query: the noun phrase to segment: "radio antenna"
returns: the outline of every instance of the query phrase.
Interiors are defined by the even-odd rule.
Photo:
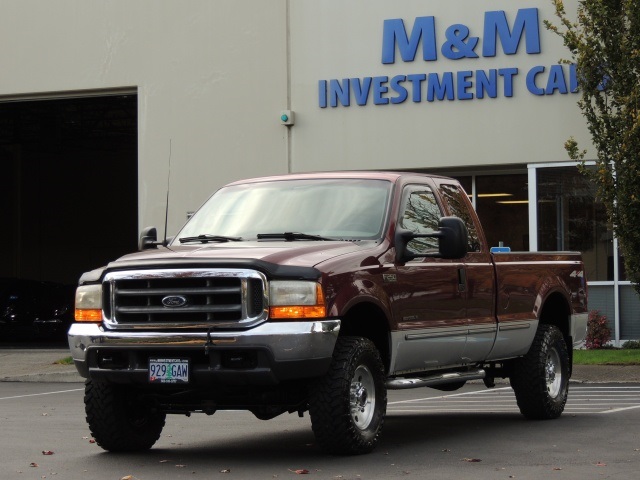
[[[172,143],[172,139],[170,139],[169,146],[168,174],[167,181],[166,203],[165,214],[165,222],[163,246],[167,247],[167,237],[168,221],[169,199],[170,185],[171,165]]]

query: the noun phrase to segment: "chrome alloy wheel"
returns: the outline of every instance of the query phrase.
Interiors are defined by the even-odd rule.
[[[559,354],[555,348],[551,348],[547,355],[545,366],[545,377],[548,394],[552,398],[556,398],[559,394],[561,390],[563,377],[562,379],[561,361]]]
[[[359,365],[351,381],[350,392],[350,412],[354,423],[358,429],[363,430],[367,429],[371,422],[375,411],[376,394],[374,380],[370,370],[365,365]]]

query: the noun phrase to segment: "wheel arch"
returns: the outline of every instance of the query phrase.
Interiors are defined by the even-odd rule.
[[[383,310],[378,306],[373,303],[364,301],[351,306],[342,317],[342,321],[340,329],[340,336],[357,336],[366,338],[372,341],[380,354],[382,360],[385,367],[385,371],[389,371],[391,353],[390,334],[390,330],[388,320]]]
[[[539,323],[544,324],[555,325],[562,333],[566,340],[569,340],[570,336],[570,317],[571,311],[569,303],[565,296],[561,293],[556,291],[550,294],[545,300],[540,312]]]
[[[570,360],[570,376],[572,372],[573,354],[572,346],[573,342],[570,325],[571,308],[569,302],[563,294],[557,291],[550,294],[545,301],[540,312],[539,324],[553,325],[557,327],[563,335],[569,356]]]

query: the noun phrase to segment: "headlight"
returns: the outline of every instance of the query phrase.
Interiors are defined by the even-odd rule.
[[[321,285],[315,282],[301,281],[285,281],[271,281],[269,287],[269,296],[270,302],[269,315],[271,319],[291,319],[322,318],[326,317],[326,308],[324,302],[324,297]]]
[[[76,291],[75,302],[75,320],[79,322],[98,322],[102,321],[102,287],[101,283],[96,285],[86,285],[78,287]]]

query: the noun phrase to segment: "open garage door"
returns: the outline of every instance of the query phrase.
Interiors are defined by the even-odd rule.
[[[137,163],[137,98],[135,94],[109,95],[56,99],[0,102],[0,229],[0,278],[15,278],[75,285],[81,273],[100,266],[122,254],[137,249],[138,180]]]

